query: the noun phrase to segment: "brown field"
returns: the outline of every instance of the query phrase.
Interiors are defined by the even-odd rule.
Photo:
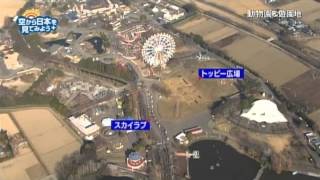
[[[222,96],[227,96],[237,91],[233,84],[232,80],[227,81],[215,80],[199,80],[197,72],[197,69],[201,67],[221,67],[222,65],[217,62],[213,61],[207,62],[201,62],[187,63],[180,68],[179,65],[175,65],[175,71],[168,74],[163,77],[163,84],[171,91],[171,95],[168,97],[163,97],[159,102],[158,106],[158,110],[162,117],[171,118],[180,118],[208,108],[209,105],[214,101],[218,100]]]
[[[214,43],[219,41],[230,36],[232,36],[238,33],[236,29],[229,27],[226,26],[221,23],[218,22],[200,15],[196,15],[196,16],[190,19],[190,20],[183,23],[179,23],[175,25],[176,29],[185,33],[192,33],[200,35],[209,43]]]
[[[251,1],[245,0],[230,1],[226,0],[225,1],[219,0],[207,0],[207,2],[211,2],[229,9],[240,15],[243,15],[247,13],[247,10],[258,9],[269,9],[269,7],[261,0],[249,0]]]
[[[231,44],[235,41],[240,39],[244,37],[245,35],[240,33],[236,33],[236,34],[226,37],[220,40],[215,42],[216,43],[211,43],[211,47],[212,45],[215,49],[216,48],[222,49],[222,48]]]
[[[47,175],[45,171],[33,153],[30,148],[26,147],[21,151],[19,152],[21,153],[12,159],[0,163],[0,179],[3,180],[39,180]]]
[[[3,129],[7,131],[8,135],[13,135],[19,133],[19,131],[8,114],[0,114],[0,129]]]
[[[79,149],[80,144],[77,140],[61,122],[55,116],[52,112],[47,109],[38,108],[36,109],[22,110],[16,111],[12,113],[22,130],[36,152],[40,157],[41,161],[43,162],[50,173],[53,173],[56,163],[61,160],[64,156],[73,152]]]
[[[298,1],[291,3],[285,5],[280,7],[282,9],[287,9],[298,10],[302,12],[302,18],[305,22],[310,23],[311,23],[317,19],[320,18],[320,2],[316,2],[315,0],[298,0]]]
[[[316,110],[316,109],[320,108],[320,72],[315,70],[311,70],[301,75],[285,84],[281,87],[287,96],[295,102],[306,105],[307,106],[312,110]]]
[[[176,28],[181,31],[187,33],[192,33],[202,35],[204,36],[209,33],[220,30],[220,29],[224,28],[224,25],[218,22],[214,21],[202,16],[198,15],[197,16],[191,19],[191,20],[181,24],[176,25]]]
[[[242,18],[213,6],[199,1],[200,0],[180,0],[181,2],[186,3],[193,3],[200,9],[204,11],[208,11],[218,15],[229,19],[233,21],[243,25],[249,27],[260,34],[266,37],[267,40],[270,37],[276,38],[277,36],[276,34],[268,30],[267,29],[254,24]],[[233,1],[229,0],[207,0],[218,4],[219,4],[228,8],[231,10],[233,10],[237,13],[241,15],[243,15],[246,11],[247,13],[247,9],[265,9],[269,7],[265,6],[261,0],[254,0],[250,1],[246,0]]]
[[[306,46],[311,48],[320,52],[320,39],[311,39],[313,40],[309,40],[309,41],[305,43]]]
[[[248,139],[255,140],[256,142],[265,143],[276,153],[280,153],[287,149],[290,145],[290,141],[292,140],[292,135],[290,134],[272,135],[274,134],[265,134],[261,133],[253,132],[247,129],[241,128],[240,128],[234,124],[224,119],[220,119],[219,118],[218,123],[216,123],[214,127],[214,131],[219,131],[219,132],[228,136],[236,129],[248,135]]]
[[[270,145],[273,150],[278,153],[280,153],[286,149],[290,144],[290,143],[292,136],[288,134],[284,134],[286,135],[266,135],[261,139],[263,140]]]
[[[219,41],[234,35],[238,33],[238,31],[232,28],[228,27],[224,27],[224,28],[214,32],[210,33],[205,36],[204,35],[204,40],[211,44],[214,43],[218,42]]]
[[[298,62],[289,56],[282,52],[272,47],[267,44],[252,37],[246,37],[234,42],[230,45],[223,48],[229,55],[233,57],[239,62],[247,66],[251,69],[255,71],[263,77],[271,82],[276,86],[280,86],[289,81],[300,75],[308,70],[306,66]]]
[[[11,17],[15,16],[17,11],[21,8],[23,7],[26,2],[25,0],[1,0],[0,3],[0,29],[4,24],[5,17]]]
[[[188,43],[181,39],[176,38],[178,39],[175,40],[176,44],[175,58],[179,58],[181,56],[186,56],[188,54],[193,54],[199,52],[199,48],[195,48],[192,44]]]
[[[319,109],[315,111],[313,111],[313,112],[309,114],[309,118],[310,118],[316,123],[319,128],[320,126],[320,109]]]

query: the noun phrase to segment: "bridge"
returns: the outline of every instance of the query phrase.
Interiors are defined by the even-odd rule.
[[[187,171],[186,178],[190,179],[189,168],[189,160],[192,156],[193,159],[198,159],[200,158],[200,154],[198,150],[194,150],[191,154],[189,151],[183,152],[176,152],[175,155],[179,157],[185,157],[187,162]]]

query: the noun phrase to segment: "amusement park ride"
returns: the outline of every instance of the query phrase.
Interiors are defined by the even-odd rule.
[[[174,38],[170,34],[164,33],[157,33],[150,36],[144,43],[142,42],[143,34],[150,31],[151,27],[147,25],[136,25],[132,27],[119,32],[117,34],[120,39],[120,45],[121,51],[119,54],[123,59],[132,61],[135,65],[139,64],[136,60],[141,58],[145,65],[147,65],[148,71],[147,76],[154,76],[154,68],[160,67],[161,69],[165,69],[167,62],[174,56],[176,46]]]
[[[164,69],[166,65],[170,58],[172,58],[175,52],[176,45],[174,39],[171,35],[164,33],[159,33],[153,35],[147,39],[147,40],[144,44],[142,50],[142,57],[145,62],[146,63],[152,67],[159,67],[159,66]]]
[[[135,60],[140,54],[142,46],[142,44],[140,41],[143,33],[147,32],[152,28],[149,26],[137,25],[130,28],[117,33],[119,38],[120,38],[120,42],[123,50],[124,52],[120,54],[123,58],[130,60]]]

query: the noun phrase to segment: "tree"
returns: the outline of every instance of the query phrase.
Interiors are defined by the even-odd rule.
[[[156,91],[162,95],[166,96],[166,97],[170,96],[171,92],[170,89],[166,88],[164,85],[156,83],[153,83],[151,86],[152,89]]]
[[[196,4],[189,3],[182,6],[182,7],[187,13],[191,13],[196,12],[197,8],[195,5]]]
[[[70,21],[66,18],[68,17],[62,16],[59,22],[60,25],[63,26],[67,26],[69,22]]]
[[[145,149],[146,145],[147,145],[145,141],[143,140],[145,139],[139,138],[136,142],[132,144],[134,150],[137,151],[143,151],[141,150]]]
[[[52,5],[53,8],[57,8],[57,2],[53,2]]]
[[[240,106],[241,110],[248,109],[252,106],[252,104],[255,100],[256,99],[252,96],[250,96],[248,97],[242,98],[240,102]]]
[[[206,43],[201,35],[195,34],[194,33],[190,33],[190,36],[195,43],[200,45],[202,47],[206,49],[208,48],[208,47],[207,43]]]
[[[52,16],[52,14],[51,9],[47,9],[49,10],[46,10],[45,15],[48,16]]]
[[[110,43],[109,39],[104,32],[100,32],[100,36],[103,41],[103,44],[105,48],[109,48],[111,44]]]
[[[8,144],[9,144],[9,138],[7,134],[7,131],[5,130],[0,130],[0,145],[5,146]]]
[[[238,88],[242,94],[247,95],[259,92],[261,89],[261,84],[256,80],[248,77],[243,80],[237,82],[237,86]]]
[[[133,116],[133,100],[131,96],[128,96],[124,93],[122,97],[122,106],[124,114],[125,117],[129,117]]]
[[[58,9],[60,12],[64,12],[68,10],[68,4],[66,3],[61,5],[58,7]]]
[[[97,158],[96,150],[96,146],[94,142],[90,141],[83,141],[83,143],[80,148],[80,154],[84,155],[84,157],[88,160],[96,160]]]
[[[130,6],[131,4],[131,0],[119,0],[125,5]]]
[[[55,170],[57,177],[60,180],[68,180],[70,176],[76,175],[78,167],[86,162],[86,160],[83,155],[82,156],[79,152],[75,152],[70,155],[66,156],[58,163],[57,164]]]
[[[143,15],[140,15],[140,21],[146,21],[147,20],[147,16],[145,14],[141,14]]]

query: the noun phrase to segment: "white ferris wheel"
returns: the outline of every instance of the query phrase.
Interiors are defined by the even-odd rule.
[[[147,40],[144,44],[142,50],[142,57],[144,61],[148,64],[153,67],[157,67],[159,66],[163,68],[165,67],[170,58],[172,58],[175,52],[175,47],[176,47],[174,39],[171,35],[164,33],[159,33],[153,35],[147,39]]]

